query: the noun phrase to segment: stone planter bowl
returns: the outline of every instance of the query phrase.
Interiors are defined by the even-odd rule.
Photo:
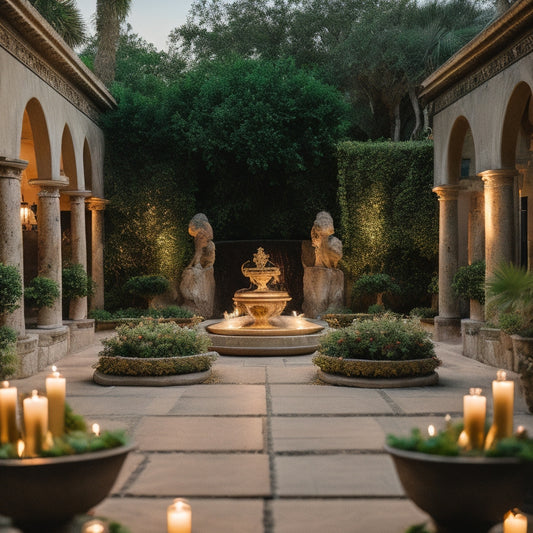
[[[25,532],[53,533],[61,531],[76,515],[85,513],[107,497],[115,482],[128,453],[133,449],[133,444],[94,452],[50,458],[6,459],[0,461],[0,514],[11,518],[16,526],[20,527]]]
[[[385,450],[391,455],[399,478],[407,496],[421,509],[430,515],[437,528],[437,533],[487,533],[494,525],[503,521],[504,514],[510,509],[521,506],[524,500],[531,470],[530,466],[514,458],[448,457],[401,450],[385,445]]]

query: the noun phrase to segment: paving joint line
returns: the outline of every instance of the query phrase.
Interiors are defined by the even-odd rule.
[[[272,504],[272,500],[277,498],[277,480],[275,466],[275,454],[273,442],[272,425],[272,399],[269,378],[269,372],[268,367],[265,367],[265,384],[266,419],[265,422],[266,450],[268,455],[269,467],[270,491],[270,498],[263,500],[263,517],[264,533],[273,533],[274,529],[274,520]]]

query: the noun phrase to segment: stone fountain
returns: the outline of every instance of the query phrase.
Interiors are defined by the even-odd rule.
[[[274,286],[280,283],[280,269],[269,261],[269,255],[265,253],[263,248],[259,248],[251,260],[244,263],[241,267],[241,272],[249,279],[251,284],[249,288],[236,290],[233,297],[235,309],[231,314],[225,313],[224,320],[212,322],[205,327],[212,341],[212,349],[223,355],[296,355],[312,353],[317,349],[319,337],[324,325],[307,320],[300,315],[281,315],[286,305],[291,299],[289,292]]]

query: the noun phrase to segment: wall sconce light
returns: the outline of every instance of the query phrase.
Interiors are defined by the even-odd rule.
[[[37,220],[36,218],[37,206],[34,202],[30,207],[29,204],[22,199],[20,210],[20,217],[23,231],[37,231]]]

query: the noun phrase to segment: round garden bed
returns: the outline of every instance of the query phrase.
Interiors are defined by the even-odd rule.
[[[181,356],[158,358],[146,358],[111,356],[101,356],[95,367],[93,379],[97,384],[108,386],[118,385],[129,386],[166,386],[185,385],[201,383],[210,377],[212,363],[219,355],[215,352],[206,352],[206,353],[188,356]]]
[[[435,357],[422,359],[393,361],[354,359],[342,359],[321,354],[313,357],[313,363],[319,367],[318,375],[321,380],[330,384],[366,388],[394,388],[433,385],[438,383],[438,374],[434,371],[440,364],[440,360]]]

